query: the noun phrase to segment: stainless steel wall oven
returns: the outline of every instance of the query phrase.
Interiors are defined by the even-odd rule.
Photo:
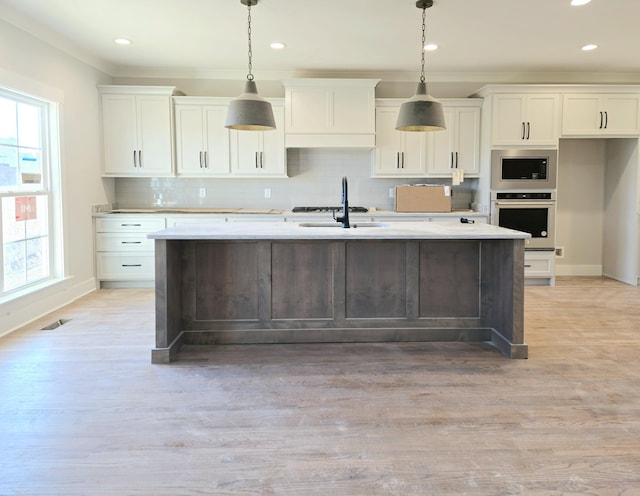
[[[555,191],[549,192],[505,192],[493,191],[492,196],[492,202],[491,223],[502,227],[530,233],[532,237],[525,241],[525,249],[555,250],[555,229],[556,195]]]

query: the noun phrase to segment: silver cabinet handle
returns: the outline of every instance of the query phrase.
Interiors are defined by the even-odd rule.
[[[255,152],[255,167],[257,170],[258,166],[258,152]]]
[[[263,152],[260,152],[260,168],[263,169],[264,167],[263,156]]]
[[[606,110],[604,113],[605,119],[604,124],[604,128],[607,129],[608,125],[608,113]]]
[[[143,242],[139,241],[122,241],[121,244],[140,244]]]
[[[450,168],[453,169],[454,167],[454,152],[450,152],[451,157],[450,158]]]
[[[400,152],[397,152],[397,161],[396,168],[399,169],[400,167]]]
[[[521,125],[521,139],[525,140],[525,122],[522,122]]]
[[[142,156],[142,151],[140,150],[138,150],[138,165],[141,169],[143,167]]]
[[[122,267],[140,267],[143,265],[141,264],[122,264]]]
[[[455,167],[457,170],[458,166],[458,152],[455,152]]]
[[[137,167],[136,150],[134,150],[133,153],[133,162],[134,168]]]
[[[121,223],[121,227],[141,227],[141,224],[137,223]]]
[[[203,153],[201,150],[199,153],[199,160],[200,168],[203,168]]]
[[[603,129],[603,112],[601,112],[603,111],[599,112],[600,116],[600,122],[599,129]]]
[[[204,157],[204,167],[208,169],[209,168],[208,155],[208,151],[204,151],[203,153]]]
[[[530,122],[527,122],[527,130],[526,139],[529,140],[530,138]]]
[[[400,168],[404,169],[405,167],[405,154],[406,153],[402,152],[402,167]]]

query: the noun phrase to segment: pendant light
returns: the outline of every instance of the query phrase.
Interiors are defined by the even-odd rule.
[[[252,72],[251,16],[251,7],[258,4],[258,0],[240,0],[243,5],[247,5],[248,9],[248,69],[247,80],[245,84],[244,92],[230,103],[225,124],[225,127],[230,129],[254,131],[264,131],[276,129],[275,121],[271,104],[263,98],[258,95],[256,86]]]
[[[425,78],[425,53],[424,48],[426,39],[425,35],[426,29],[426,9],[433,5],[433,0],[418,0],[415,6],[422,9],[422,32],[421,55],[422,64],[421,69],[421,76],[414,96],[401,105],[396,126],[396,130],[407,131],[437,131],[446,129],[444,114],[442,104],[428,93]]]

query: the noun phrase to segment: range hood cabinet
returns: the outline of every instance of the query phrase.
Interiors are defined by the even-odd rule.
[[[370,149],[375,147],[375,88],[380,79],[323,79],[302,78],[283,80],[285,88],[285,147],[290,148],[366,148]]]

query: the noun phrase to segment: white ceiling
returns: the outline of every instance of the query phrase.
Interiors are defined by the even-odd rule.
[[[623,82],[640,82],[640,0],[595,0],[584,6],[571,8],[569,0],[434,0],[434,6],[427,10],[427,40],[440,45],[435,53],[427,53],[427,79],[463,78],[469,74],[565,74],[600,74],[602,81],[618,78]],[[236,78],[246,75],[247,58],[246,7],[237,0],[0,0],[0,16],[115,76],[130,77],[156,75],[191,77],[205,74],[209,77]],[[352,74],[380,75],[403,74],[409,79],[418,78],[420,63],[421,10],[415,7],[415,0],[261,0],[252,10],[254,74],[257,80],[277,77]],[[131,38],[133,45],[121,47],[111,41],[116,37]],[[271,41],[282,41],[288,45],[282,52],[268,48]],[[580,46],[595,42],[600,48],[591,52],[582,52]]]

